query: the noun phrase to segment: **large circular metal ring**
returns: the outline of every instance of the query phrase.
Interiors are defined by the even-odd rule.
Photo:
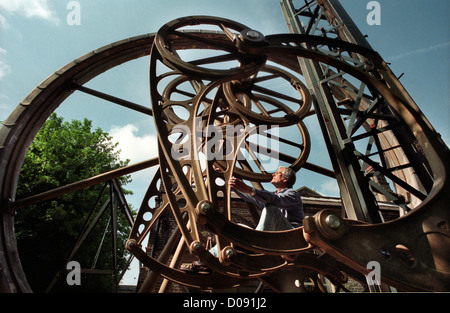
[[[203,16],[193,16],[177,19],[164,25],[158,32],[155,39],[155,45],[168,66],[169,65],[181,71],[191,77],[196,77],[214,79],[233,76],[246,76],[256,71],[265,63],[266,59],[265,55],[250,55],[241,51],[237,46],[237,42],[243,42],[240,38],[244,38],[244,42],[257,43],[261,42],[259,32],[254,31],[250,31],[248,27],[242,24],[229,20],[215,17]],[[178,43],[186,40],[195,42],[196,48],[190,49],[185,46],[181,49],[177,49],[172,43]],[[207,30],[213,28],[211,32],[213,36],[208,36],[208,30],[200,36],[191,33],[192,26],[199,27]],[[197,50],[200,45],[204,50],[203,51]],[[245,32],[243,36],[239,36],[241,32]],[[218,54],[218,52],[224,52],[224,54]],[[259,34],[257,39],[255,34]]]
[[[310,110],[311,106],[311,95],[307,88],[299,78],[288,72],[280,68],[266,65],[256,74],[244,80],[239,80],[227,81],[224,85],[225,94],[230,105],[245,115],[253,123],[285,126],[294,124],[303,119]],[[284,88],[282,93],[272,90],[274,84],[279,88]]]

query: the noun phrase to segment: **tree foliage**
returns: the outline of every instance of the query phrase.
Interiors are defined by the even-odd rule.
[[[120,161],[117,144],[113,144],[109,135],[99,128],[93,130],[91,121],[87,119],[68,122],[53,113],[38,133],[27,152],[19,178],[16,199],[21,199],[94,176],[127,165],[129,161]],[[67,194],[51,200],[21,209],[17,212],[15,225],[19,252],[22,264],[28,280],[33,290],[39,292],[44,291],[57,272],[63,268],[65,262],[98,198],[104,185],[100,184],[80,191]],[[110,230],[105,233],[111,212],[107,210],[101,219],[73,259],[81,264],[82,268],[90,268],[102,238],[105,238],[100,256],[96,264],[96,268],[105,269],[112,269],[111,243],[112,239]],[[111,291],[111,278],[92,275],[83,279],[82,284],[77,290],[82,291]],[[122,246],[128,233],[126,220],[119,213],[118,230],[119,242]],[[57,288],[59,292],[70,288],[65,283],[65,274]],[[122,186],[130,182],[130,177],[120,177],[119,182]],[[119,249],[119,263],[124,264],[124,249]],[[106,201],[108,194],[107,191],[100,203]],[[125,195],[132,192],[124,191]]]

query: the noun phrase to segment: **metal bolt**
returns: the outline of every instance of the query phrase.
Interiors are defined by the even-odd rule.
[[[199,242],[195,242],[193,245],[193,248],[197,250],[200,249],[201,245]]]
[[[211,206],[209,202],[204,202],[206,203],[203,203],[201,207],[204,212],[206,212],[210,210],[211,208]]]
[[[195,241],[190,244],[189,249],[190,253],[194,255],[198,255],[199,253],[202,249],[202,245],[199,241]]]
[[[335,229],[339,228],[341,224],[340,219],[336,216],[331,214],[327,216],[325,220],[326,223],[330,228]]]
[[[260,35],[257,31],[253,30],[249,30],[246,32],[246,36],[251,39],[259,39]]]
[[[135,240],[133,239],[132,239],[128,241],[126,246],[128,250],[129,249],[133,249],[137,244]]]
[[[198,251],[202,248],[202,244],[198,241],[194,241],[196,242],[193,242],[191,246],[193,252],[194,251]]]
[[[230,248],[228,249],[227,249],[226,253],[225,253],[228,259],[229,258],[230,258],[234,256],[234,250]]]

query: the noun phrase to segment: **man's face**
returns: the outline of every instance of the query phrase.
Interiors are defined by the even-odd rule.
[[[282,175],[283,171],[284,173],[284,168],[279,168],[276,172],[272,174],[272,178],[271,183],[276,187],[277,187],[286,183],[287,181]]]

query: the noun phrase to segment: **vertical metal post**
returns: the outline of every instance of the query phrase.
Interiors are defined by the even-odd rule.
[[[117,208],[115,198],[115,190],[114,186],[113,181],[110,181],[110,195],[111,213],[111,217],[112,247],[113,269],[113,288],[112,292],[117,292],[118,282],[118,272],[117,249]]]
[[[355,44],[369,49],[373,49],[372,48],[364,36],[360,31],[356,25],[348,14],[339,2],[338,0],[317,0],[318,4],[319,4],[326,8],[329,13],[332,17],[332,19],[335,25],[331,25],[337,28],[336,29],[338,33],[341,40]]]
[[[381,223],[382,219],[379,213],[375,197],[369,188],[358,161],[352,152],[352,143],[347,136],[345,125],[337,112],[337,106],[329,88],[324,80],[325,76],[318,62],[310,59],[299,58],[299,64],[313,98],[313,102],[336,176],[340,190],[343,204],[348,218],[365,221],[371,223]],[[327,16],[327,20],[337,24],[332,27],[345,26],[338,14],[343,14],[343,8],[335,1],[316,1],[316,11],[309,14],[310,20],[307,25],[301,22],[291,0],[282,0],[281,5],[288,27],[292,33],[303,34],[309,33],[312,29],[311,25],[317,25],[313,18],[319,19],[324,16],[319,14],[319,5],[327,5],[327,13],[335,16]],[[337,32],[350,38],[365,39],[358,33],[351,37],[351,30],[346,28]],[[305,6],[311,6],[315,1],[310,1],[309,3],[305,2]],[[345,14],[346,21],[351,19]]]

